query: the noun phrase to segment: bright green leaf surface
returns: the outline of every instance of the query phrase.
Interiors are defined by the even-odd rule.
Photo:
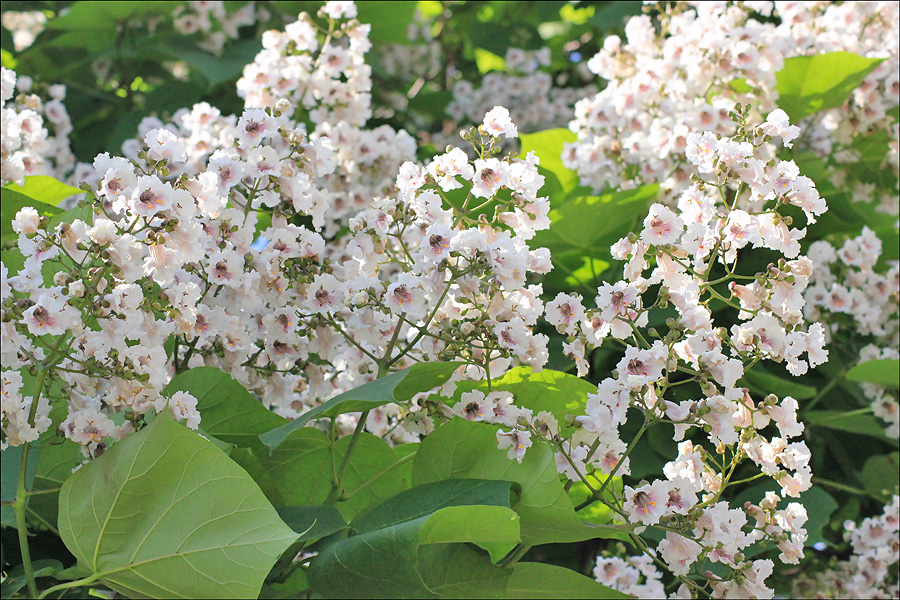
[[[312,428],[302,428],[294,433],[270,455],[264,452],[260,456],[261,463],[271,475],[286,505],[310,505],[322,503],[330,494],[332,483],[332,474],[341,463],[351,438],[347,436],[336,441],[333,457],[327,437],[322,431]],[[345,492],[354,494],[348,500],[340,502],[336,505],[348,520],[375,502],[379,502],[407,488],[407,481],[396,454],[383,439],[367,433],[362,433],[357,440],[352,459],[348,464],[342,482]]]
[[[503,58],[489,51],[477,47],[474,51],[476,64],[480,73],[484,74],[493,70],[506,71],[506,64]]]
[[[776,89],[779,93],[778,106],[789,115],[791,122],[795,123],[804,117],[822,110],[840,107],[865,78],[883,59],[870,59],[848,52],[841,51],[810,56],[800,56],[786,59],[782,70],[776,73],[778,84]]]
[[[61,212],[56,206],[38,201],[8,187],[4,187],[0,189],[0,239],[4,240],[16,238],[17,234],[12,230],[12,223],[15,218],[16,213],[23,208],[28,207],[33,207],[37,211],[39,215],[51,217]]]
[[[571,429],[565,423],[565,414],[579,415],[584,413],[588,393],[596,393],[598,387],[585,380],[569,374],[549,369],[535,372],[529,366],[522,366],[510,370],[500,378],[491,381],[491,390],[511,392],[514,396],[516,405],[530,409],[536,414],[542,411],[548,411],[558,420],[563,430]],[[467,382],[460,382],[457,387],[457,400],[462,392],[474,389],[478,389],[487,392],[487,382],[471,383]]]
[[[176,375],[163,391],[164,395],[170,396],[178,391],[185,391],[197,398],[199,411],[202,417],[201,425],[205,431],[225,442],[256,450],[264,448],[259,439],[259,435],[288,423],[286,419],[268,410],[241,385],[227,374],[214,367],[198,367]]]
[[[531,150],[540,158],[540,168],[553,174],[559,185],[559,189],[548,188],[547,186],[541,190],[541,194],[550,196],[551,204],[555,205],[578,186],[579,178],[577,172],[569,169],[564,166],[561,158],[565,144],[577,141],[576,134],[565,128],[556,128],[533,133],[533,134],[521,134],[521,150],[520,157],[524,159]]]
[[[522,543],[530,545],[548,543],[577,541],[605,536],[611,531],[607,528],[588,524],[579,520],[559,478],[551,450],[545,444],[536,444],[528,449],[522,463],[509,459],[506,451],[497,449],[496,427],[455,418],[437,429],[423,440],[415,459],[413,483],[417,485],[450,479],[475,478],[514,481],[521,486],[521,497],[512,507],[521,517]]]
[[[63,540],[81,566],[100,576],[101,581],[127,597],[234,598],[256,597],[275,560],[298,536],[282,522],[254,481],[236,464],[213,445],[163,414],[154,419],[148,427],[114,445],[108,452],[78,470],[64,485],[60,495],[59,529]]]
[[[590,578],[569,569],[554,565],[541,563],[520,563],[516,564],[507,586],[506,597],[510,598],[531,599],[556,598],[591,599],[631,598],[632,597],[607,587]]]
[[[301,428],[313,418],[326,418],[346,413],[366,411],[388,403],[408,401],[416,394],[430,390],[445,383],[461,363],[456,362],[436,363],[422,362],[368,383],[335,397],[288,423],[259,436],[263,443],[273,450],[277,447],[293,432]]]
[[[852,381],[870,383],[889,388],[896,389],[900,388],[900,360],[896,359],[877,359],[860,363],[849,370],[846,375],[847,379]]]
[[[82,195],[85,193],[78,188],[70,186],[50,176],[39,175],[35,176],[26,176],[24,186],[20,186],[15,184],[7,184],[6,188],[43,203],[55,206],[61,201],[73,195]]]

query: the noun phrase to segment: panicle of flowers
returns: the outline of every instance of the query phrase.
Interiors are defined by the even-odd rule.
[[[12,36],[14,47],[16,52],[20,52],[31,46],[35,39],[44,29],[46,25],[47,18],[43,11],[4,11],[2,14],[2,25]]]
[[[665,589],[662,580],[662,574],[649,556],[642,555],[623,557],[615,556],[598,556],[593,571],[594,579],[605,586],[636,598],[661,598],[666,597]]]
[[[824,201],[792,162],[768,158],[769,133],[748,121],[749,107],[738,105],[731,114],[739,132],[731,138],[709,133],[687,133],[686,158],[698,172],[673,209],[654,203],[639,234],[631,234],[612,246],[613,257],[625,261],[623,280],[601,285],[595,298],[596,308],[586,307],[578,294],[560,294],[546,306],[546,319],[568,338],[563,350],[574,358],[580,375],[587,374],[587,353],[610,337],[624,345],[624,354],[613,373],[587,399],[585,414],[574,418],[579,428],[570,440],[557,439],[557,465],[572,481],[583,481],[592,491],[592,501],[604,501],[639,533],[644,527],[665,524],[667,533],[656,549],[675,576],[686,576],[701,557],[731,567],[731,577],[721,581],[710,580],[706,594],[772,597],[763,582],[772,569],[771,561],[744,561],[742,550],[763,539],[782,549],[780,560],[795,565],[803,555],[805,509],[795,501],[778,511],[778,496],[774,494],[758,507],[731,508],[720,498],[737,466],[748,462],[780,485],[782,497],[796,498],[811,486],[810,451],[800,438],[805,426],[797,420],[798,403],[792,397],[755,399],[737,383],[748,367],[762,360],[782,361],[794,376],[827,361],[824,328],[818,324],[803,328],[804,291],[813,272],[812,262],[798,253],[805,229],[791,229],[791,219],[778,212],[788,205],[801,207],[811,223],[827,209]],[[619,436],[629,410],[642,412],[645,421],[637,437],[660,421],[673,423],[679,454],[664,469],[665,479],[628,486],[611,503],[601,499],[613,476],[629,475],[628,443]],[[763,272],[741,272],[743,249],[766,248],[785,255]],[[712,310],[716,303],[735,310],[740,321],[729,330],[716,325]],[[650,315],[670,307],[675,309],[663,327],[648,328]],[[696,400],[668,399],[674,387],[692,384]],[[702,429],[704,441],[685,438],[693,428]],[[592,488],[588,473],[603,483]],[[749,211],[735,207],[756,205]]]
[[[894,495],[890,504],[885,505],[882,515],[865,519],[858,525],[851,520],[844,523],[844,537],[852,549],[852,554],[849,559],[828,563],[823,570],[803,569],[793,581],[792,596],[799,597],[844,598],[895,598],[900,592],[898,586],[897,565],[900,560],[900,542],[897,537],[900,524],[900,496]]]
[[[570,127],[579,140],[566,146],[564,164],[580,173],[582,183],[598,190],[659,182],[672,202],[690,185],[691,167],[682,159],[689,131],[707,130],[724,136],[737,131],[728,114],[734,102],[751,103],[767,114],[777,106],[776,76],[787,58],[840,50],[886,60],[870,73],[843,108],[820,112],[804,122],[803,148],[822,156],[833,156],[840,184],[853,178],[853,169],[841,167],[856,164],[859,154],[852,141],[874,135],[892,140],[887,160],[898,177],[897,127],[889,111],[900,102],[900,49],[897,5],[889,3],[817,3],[683,2],[666,4],[659,10],[657,27],[648,15],[633,16],[626,25],[624,41],[615,35],[606,37],[602,50],[588,62],[589,69],[608,83],[598,95],[578,101]],[[887,193],[877,201],[893,215],[897,212],[896,194]],[[858,186],[858,199],[872,202],[865,183]],[[789,146],[797,133],[784,131],[783,141]],[[777,120],[766,124],[775,136],[780,126]],[[781,18],[780,26],[770,21]]]
[[[279,100],[286,100],[295,108],[292,117],[311,126],[310,138],[329,137],[335,152],[336,169],[319,186],[328,192],[329,211],[326,235],[333,235],[358,211],[367,207],[373,197],[395,195],[394,177],[401,164],[415,159],[415,140],[406,132],[385,125],[366,129],[365,124],[371,117],[371,68],[364,60],[371,47],[369,39],[370,26],[356,20],[357,11],[353,3],[327,2],[318,14],[328,22],[324,27],[304,12],[282,32],[270,30],[263,35],[263,49],[247,67],[238,83],[238,92],[245,100],[246,108],[274,108]]]
[[[824,324],[826,338],[836,347],[848,349],[851,360],[895,359],[900,357],[900,268],[897,261],[890,261],[884,268],[878,267],[882,260],[882,242],[869,227],[864,227],[859,236],[848,239],[838,248],[824,240],[813,242],[808,251],[814,266],[811,274],[809,287],[804,291],[805,306],[804,311],[806,321]],[[863,394],[870,400],[874,414],[886,422],[886,436],[897,438],[900,434],[900,407],[896,391],[869,383],[861,383]],[[866,345],[858,347],[861,339]]]
[[[555,81],[552,75],[544,69],[550,66],[551,58],[550,49],[546,47],[536,51],[528,51],[517,48],[509,48],[505,56],[506,71],[492,71],[486,74],[478,87],[465,80],[459,80],[453,86],[453,97],[447,107],[446,115],[456,123],[470,122],[478,119],[494,105],[506,106],[512,118],[524,132],[531,132],[563,126],[572,118],[574,105],[579,100],[596,94],[595,86],[573,87],[563,87],[564,81]],[[507,141],[503,146],[511,147],[512,143]]]
[[[72,124],[63,102],[66,95],[65,85],[51,85],[46,91],[50,99],[46,101],[33,92],[34,84],[31,78],[18,75],[13,71],[2,67],[2,108],[0,112],[2,123],[2,135],[0,139],[0,155],[2,159],[2,170],[0,174],[0,182],[23,185],[26,175],[52,175],[59,179],[69,180],[75,165],[75,158],[70,149],[69,136],[72,130]]]
[[[254,2],[248,2],[236,10],[228,11],[223,0],[193,0],[177,5],[172,14],[174,28],[179,34],[200,38],[196,45],[214,54],[220,54],[228,42],[239,38],[239,29],[251,25],[269,20],[269,11]]]
[[[280,293],[288,283],[281,270],[320,266],[325,241],[318,234],[289,225],[281,212],[267,231],[275,242],[268,251],[253,253],[257,209],[274,207],[324,223],[313,180],[333,169],[328,143],[318,140],[306,144],[304,132],[286,128],[277,118],[261,110],[247,110],[232,129],[235,145],[210,157],[207,167],[193,178],[184,173],[187,156],[181,140],[166,128],[148,131],[144,138],[145,148],[135,160],[101,154],[93,162],[99,180],[91,190],[95,202],[71,222],[53,226],[30,207],[19,211],[13,224],[25,265],[13,274],[3,265],[3,344],[4,394],[3,423],[7,444],[30,440],[51,424],[40,407],[29,407],[30,398],[22,396],[17,369],[37,369],[61,384],[70,412],[60,431],[95,455],[98,447],[133,430],[147,412],[168,407],[172,414],[195,428],[199,421],[195,399],[183,393],[167,399],[160,394],[173,372],[210,355],[221,356],[226,367],[256,360],[271,367],[298,352],[286,306],[296,295]],[[172,364],[163,346],[171,334],[177,335]],[[25,432],[20,416],[30,409],[33,427]],[[165,179],[177,168],[183,172],[172,184]],[[119,412],[126,418],[115,426],[112,417]]]

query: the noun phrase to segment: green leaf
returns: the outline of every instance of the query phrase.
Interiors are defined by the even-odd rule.
[[[895,389],[900,388],[900,360],[896,359],[878,359],[868,361],[858,364],[849,370],[846,375],[847,379],[852,381],[870,383],[884,387]]]
[[[416,487],[392,497],[354,520],[352,524],[354,530],[361,533],[380,529],[422,517],[444,508],[474,505],[483,505],[510,508],[510,499],[513,492],[514,482],[471,479],[441,481]],[[489,552],[494,563],[514,548],[515,543],[486,539],[477,544]],[[518,537],[518,525],[515,533]]]
[[[35,474],[33,489],[37,491],[60,488],[72,474],[72,470],[85,459],[80,450],[81,446],[69,440],[65,440],[61,443],[53,444],[42,444]],[[57,527],[59,491],[43,493],[29,496],[28,508],[54,527]]]
[[[22,589],[28,584],[23,565],[19,565],[10,569],[2,583],[2,594],[0,594],[0,598],[5,599],[12,598]],[[63,565],[58,560],[52,559],[35,560],[32,564],[34,578],[49,577],[63,570]]]
[[[467,596],[484,597],[486,592],[495,597],[502,594],[509,571],[495,566],[475,549],[459,544],[463,542],[513,545],[519,541],[518,516],[510,508],[499,506],[471,505],[446,507],[424,516],[363,533],[329,545],[311,562],[309,574],[312,590],[326,597],[418,597]]]
[[[48,20],[47,29],[77,30],[84,37],[96,37],[96,32],[89,35],[83,34],[86,30],[109,29],[115,29],[116,25],[132,19],[146,18],[152,15],[160,15],[171,14],[173,7],[166,2],[149,2],[127,1],[108,2],[100,0],[83,0],[72,4],[66,14]],[[115,40],[115,31],[109,33]]]
[[[17,238],[18,234],[15,233],[12,228],[12,223],[19,210],[26,207],[33,207],[42,216],[46,216],[51,217],[61,212],[58,208],[50,204],[38,201],[8,187],[4,187],[0,189],[0,240],[4,241]]]
[[[487,50],[480,48],[475,48],[474,51],[476,64],[480,73],[484,74],[493,70],[504,71],[506,70],[506,66],[505,59]]]
[[[83,195],[85,192],[75,187],[70,186],[50,176],[39,175],[37,176],[25,176],[25,186],[20,186],[12,183],[5,186],[8,189],[43,203],[55,206],[61,201],[73,195]]]
[[[0,472],[0,497],[4,503],[13,502],[16,498],[19,477],[21,472],[22,454],[22,446],[10,446],[0,451],[0,464],[2,468]],[[28,462],[25,473],[25,483],[27,489],[32,489],[40,453],[40,447],[30,447],[28,457]],[[0,514],[3,526],[16,527],[16,518],[14,510],[5,504],[0,507]],[[30,498],[25,498],[27,503]]]
[[[250,476],[211,443],[180,425],[163,412],[143,430],[120,441],[104,454],[78,470],[64,485],[60,495],[59,529],[62,539],[82,567],[89,569],[106,585],[128,597],[241,598],[257,596],[264,580],[276,559],[298,536],[283,523]]]
[[[276,511],[285,523],[300,535],[298,541],[312,540],[322,538],[347,528],[348,525],[338,509],[331,505],[313,505],[311,506],[289,506],[280,508]]]
[[[868,459],[863,467],[862,475],[866,490],[873,496],[885,502],[889,502],[892,495],[897,494],[900,483],[900,453],[893,452],[890,454],[873,456]]]
[[[808,399],[814,397],[817,393],[816,388],[791,381],[766,372],[761,370],[757,367],[746,371],[742,379],[743,383],[753,391],[763,396],[770,394],[775,394],[780,398],[790,396],[798,400]]]
[[[159,53],[164,53],[175,59],[184,61],[192,67],[206,80],[208,89],[216,88],[226,82],[237,79],[242,73],[245,66],[253,62],[256,56],[262,48],[261,41],[257,39],[242,41],[227,47],[220,56],[211,53],[199,48],[193,43],[185,39],[173,37],[159,40],[158,44],[148,50],[148,54]]]
[[[497,449],[496,428],[487,424],[470,422],[455,417],[424,438],[414,460],[413,484],[417,485],[451,479],[468,479],[473,478],[514,481],[520,485],[522,490],[520,498],[512,507],[520,515],[522,543],[528,545],[577,541],[607,536],[611,529],[603,526],[587,524],[578,519],[571,502],[563,488],[556,470],[554,456],[548,446],[538,443],[528,449],[521,464],[509,459],[506,451]]]
[[[566,568],[554,565],[541,563],[520,563],[516,564],[507,585],[506,598],[535,599],[551,598],[594,599],[631,598],[631,596],[607,587],[588,577]]]
[[[557,248],[577,248],[587,251],[594,251],[600,258],[609,258],[609,244],[599,248],[600,241],[611,237],[611,244],[631,231],[635,223],[644,217],[651,202],[657,199],[659,194],[659,186],[654,184],[617,192],[607,192],[597,196],[579,195],[550,210],[551,228],[540,232],[535,236],[535,246],[546,245],[552,252]]]
[[[313,428],[302,428],[294,433],[270,455],[264,451],[260,457],[261,462],[271,475],[286,505],[308,505],[321,504],[329,495],[332,485],[332,475],[341,463],[351,439],[351,435],[340,439],[334,445],[333,455],[327,437],[323,432]],[[406,489],[408,484],[396,454],[383,439],[367,433],[361,433],[357,439],[352,458],[348,463],[342,481],[342,486],[347,493],[353,493],[352,497],[336,504],[346,518],[351,518],[374,502],[381,501]]]
[[[255,398],[239,383],[227,374],[214,367],[198,367],[176,375],[163,391],[163,395],[170,396],[178,391],[185,391],[197,398],[199,411],[202,417],[202,426],[205,431],[219,439],[237,446],[257,450],[264,449],[259,439],[260,435],[288,423],[286,419],[270,411]]]
[[[559,189],[548,188],[546,183],[540,194],[549,195],[551,204],[555,205],[560,202],[571,192],[578,187],[579,178],[577,172],[567,168],[563,165],[562,156],[565,144],[577,141],[576,135],[571,131],[565,128],[556,128],[529,134],[520,134],[521,144],[520,158],[526,158],[529,152],[533,150],[540,159],[540,169],[552,173],[559,185]]]
[[[819,111],[842,106],[854,89],[860,85],[868,74],[884,60],[879,58],[871,59],[848,52],[841,51],[810,56],[800,56],[786,59],[783,68],[775,74],[778,82],[776,89],[779,94],[778,106],[788,114],[793,124],[804,118]]]
[[[293,432],[303,427],[313,418],[327,418],[346,413],[366,411],[390,403],[408,401],[418,393],[427,391],[444,384],[462,363],[454,362],[433,363],[421,362],[410,367],[365,384],[342,394],[305,413],[295,420],[274,429],[260,436],[261,441],[273,451]]]
[[[568,431],[572,428],[565,423],[566,414],[580,415],[584,413],[588,394],[596,393],[598,387],[585,380],[569,374],[549,369],[535,372],[529,366],[521,366],[510,370],[501,377],[491,381],[491,390],[509,392],[514,395],[516,405],[531,409],[536,414],[542,411],[548,411],[558,420],[562,430]],[[454,398],[458,399],[461,393],[475,389],[488,392],[487,381],[478,382],[459,382]]]
[[[803,415],[803,422],[812,427],[820,427],[878,438],[897,446],[897,440],[886,437],[884,433],[885,427],[873,415],[847,415],[845,411],[813,411]]]
[[[407,33],[407,27],[412,22],[416,9],[416,2],[410,2],[370,1],[372,2],[357,2],[358,20],[371,25],[370,39],[375,45],[387,43],[409,44]]]

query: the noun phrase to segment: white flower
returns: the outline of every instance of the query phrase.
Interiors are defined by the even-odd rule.
[[[517,138],[518,134],[516,126],[512,123],[508,109],[501,106],[496,106],[485,115],[482,128],[486,133],[492,137],[497,138],[502,135],[508,138]]]

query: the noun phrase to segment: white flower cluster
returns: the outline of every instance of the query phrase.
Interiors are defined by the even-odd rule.
[[[193,0],[178,5],[173,12],[173,24],[176,31],[182,35],[200,37],[197,46],[218,55],[228,42],[239,37],[239,29],[269,19],[269,12],[252,1],[235,10],[228,11],[223,0]]]
[[[53,175],[59,179],[68,180],[75,166],[75,158],[71,151],[69,141],[72,125],[67,111],[63,103],[67,89],[62,85],[53,85],[48,88],[50,100],[44,102],[38,95],[30,93],[34,82],[28,77],[17,77],[15,72],[3,67],[2,72],[2,85],[0,117],[2,124],[0,139],[0,153],[2,164],[0,171],[0,182],[23,185],[25,175]]]
[[[662,598],[666,597],[665,589],[661,580],[662,576],[651,558],[645,555],[624,558],[598,556],[593,573],[595,580],[604,585],[618,591],[636,598]]]
[[[275,243],[265,252],[253,254],[256,214],[250,209],[283,204],[323,226],[325,208],[312,180],[334,168],[329,145],[322,139],[303,145],[304,132],[287,129],[274,117],[261,110],[247,110],[228,133],[237,144],[212,156],[203,172],[191,178],[183,174],[173,185],[162,178],[171,169],[183,169],[187,156],[182,142],[167,129],[148,131],[140,162],[99,154],[93,165],[99,175],[93,219],[79,219],[53,227],[32,208],[20,209],[13,224],[25,265],[13,274],[2,268],[4,402],[3,423],[7,444],[33,439],[50,421],[40,417],[28,428],[29,398],[21,396],[21,381],[13,371],[39,362],[66,386],[70,414],[62,429],[67,437],[84,444],[91,453],[106,435],[122,436],[146,412],[168,405],[172,413],[195,427],[199,421],[193,397],[162,398],[160,392],[172,376],[164,344],[172,333],[191,340],[183,364],[197,347],[208,343],[222,355],[243,361],[255,350],[275,362],[296,351],[280,336],[264,323],[294,298],[282,293],[288,284],[281,272],[284,260],[320,262],[325,241],[314,231],[303,231],[276,217],[268,233]],[[113,427],[111,417],[123,412],[129,419]],[[261,336],[260,349],[248,350],[250,343]]]
[[[797,497],[811,486],[810,451],[799,439],[805,426],[797,420],[797,401],[788,396],[780,402],[773,394],[758,403],[737,385],[746,368],[763,359],[782,361],[795,376],[826,361],[824,329],[818,323],[802,330],[803,292],[813,271],[810,259],[799,255],[804,230],[795,230],[777,210],[784,205],[800,206],[812,221],[827,208],[809,179],[801,176],[793,163],[764,158],[771,133],[787,138],[797,133],[775,113],[766,123],[779,122],[777,131],[747,124],[748,108],[739,108],[731,114],[746,133],[730,138],[709,133],[686,133],[686,157],[701,175],[679,198],[676,211],[657,203],[651,206],[640,235],[632,234],[613,245],[613,257],[625,261],[625,280],[599,287],[595,309],[585,309],[579,295],[560,294],[546,306],[546,319],[569,338],[563,350],[575,358],[580,375],[587,372],[586,352],[610,337],[625,343],[625,352],[612,377],[602,380],[596,393],[588,396],[586,414],[575,418],[582,428],[560,449],[557,462],[570,479],[577,480],[592,469],[610,477],[630,473],[625,444],[619,433],[630,407],[645,414],[645,428],[662,419],[675,424],[675,441],[683,440],[690,428],[701,427],[718,453],[729,456],[733,466],[748,458],[766,475],[778,481],[783,496]],[[754,509],[731,508],[717,499],[730,482],[726,467],[700,445],[686,440],[679,445],[679,457],[665,466],[665,479],[624,489],[624,497],[613,508],[638,528],[666,523],[668,531],[657,550],[675,575],[685,575],[700,556],[725,564],[741,575],[712,590],[718,595],[771,595],[762,582],[772,570],[772,561],[742,562],[741,552],[752,543],[765,538],[780,546],[784,563],[797,563],[803,555],[805,511],[797,502],[775,512],[776,495]],[[741,248],[769,248],[792,260],[780,260],[761,273],[743,274],[739,271]],[[727,331],[715,325],[710,303],[720,303],[738,310],[740,322]],[[693,381],[703,394],[699,400],[669,401],[665,393],[673,386]],[[644,334],[651,310],[674,306],[677,316],[669,319],[665,336],[657,327]],[[653,286],[658,286],[657,300],[647,307],[644,300]],[[734,208],[754,197],[755,212]],[[762,433],[771,423],[778,434]],[[656,267],[645,277],[651,258]]]
[[[45,29],[47,18],[43,11],[4,11],[2,14],[2,26],[12,35],[14,47],[16,52],[20,52],[31,46],[35,39]]]
[[[900,354],[900,268],[895,260],[881,274],[877,268],[882,252],[882,242],[871,229],[864,227],[860,236],[846,240],[839,249],[823,239],[810,244],[809,255],[814,265],[809,286],[804,293],[805,302],[804,315],[809,322],[823,323],[829,340],[841,340],[839,346],[852,345],[851,341],[861,338],[872,342],[858,350],[858,360],[862,362],[875,359],[898,358]],[[871,384],[861,384],[864,394],[871,400],[874,414],[888,423],[885,434],[896,439],[900,434],[900,405],[895,391]]]
[[[886,58],[855,91],[846,107],[819,113],[803,125],[807,132],[802,145],[822,155],[833,154],[852,164],[859,154],[849,148],[854,136],[870,136],[880,131],[894,141],[890,160],[897,175],[897,126],[889,112],[900,102],[900,52],[897,3],[880,2],[840,3],[774,2],[755,2],[681,2],[664,6],[656,28],[648,15],[632,17],[625,26],[626,40],[608,35],[601,51],[588,62],[590,69],[608,84],[597,96],[579,101],[570,128],[579,139],[566,147],[564,163],[579,173],[582,184],[598,190],[660,182],[673,199],[690,184],[690,168],[682,159],[689,131],[708,130],[721,135],[733,135],[736,127],[727,114],[736,101],[752,104],[765,114],[777,106],[776,75],[789,57],[845,50],[868,57]],[[782,19],[780,25],[756,19],[755,13]],[[897,205],[889,196],[884,202]]]
[[[579,100],[596,94],[596,88],[592,85],[579,88],[556,86],[550,73],[539,69],[550,65],[550,51],[548,47],[537,51],[527,51],[516,48],[509,48],[505,56],[506,72],[494,71],[487,73],[478,88],[467,80],[457,81],[453,87],[453,97],[447,108],[447,115],[458,124],[476,120],[492,106],[499,105],[507,107],[512,118],[524,132],[533,132],[563,126],[573,117],[573,106]]]
[[[830,564],[824,571],[803,570],[793,582],[793,597],[849,599],[854,598],[896,598],[900,592],[896,571],[897,565],[900,560],[900,542],[897,537],[900,530],[900,496],[894,495],[891,503],[885,506],[882,515],[865,519],[858,525],[851,521],[844,522],[845,540],[850,543],[853,552],[849,559]]]
[[[367,207],[373,197],[395,195],[394,177],[400,165],[415,158],[415,141],[404,131],[395,131],[387,125],[368,130],[364,125],[371,118],[371,67],[365,63],[365,56],[371,47],[368,37],[371,26],[359,23],[355,6],[326,3],[319,15],[328,18],[328,28],[323,29],[305,12],[283,32],[269,31],[263,35],[263,49],[247,67],[238,83],[238,94],[245,98],[245,106],[276,108],[278,101],[287,101],[297,108],[292,117],[313,126],[310,136],[331,138],[336,160],[336,169],[321,186],[329,194],[328,235],[335,233],[356,212]]]

